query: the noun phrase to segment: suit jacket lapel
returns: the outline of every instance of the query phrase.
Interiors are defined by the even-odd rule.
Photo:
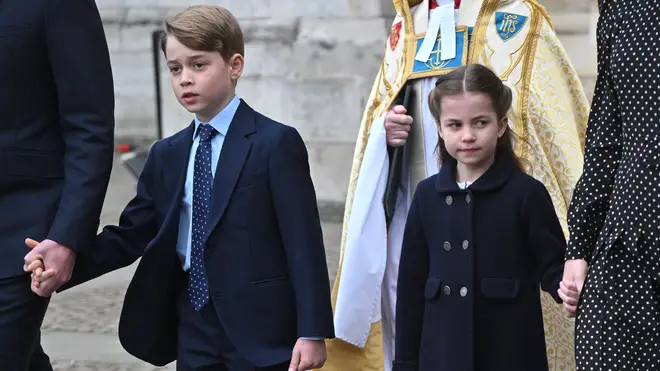
[[[207,238],[215,227],[224,213],[251,148],[252,142],[246,137],[255,131],[255,112],[242,100],[229,127],[219,158],[214,178],[210,214],[206,234]]]

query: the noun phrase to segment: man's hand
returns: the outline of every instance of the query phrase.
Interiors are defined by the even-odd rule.
[[[26,239],[25,244],[32,249],[24,258],[25,261],[24,270],[33,272],[32,291],[43,297],[48,297],[63,285],[68,282],[71,277],[76,258],[76,251],[51,240],[46,239],[39,243],[31,239]],[[42,259],[42,263],[35,265],[34,262]]]
[[[560,296],[564,302],[565,309],[569,317],[575,317],[577,313],[577,300],[572,300],[580,297],[587,276],[588,264],[585,259],[570,259],[565,262],[563,278],[560,284]],[[563,299],[565,295],[568,299]]]
[[[392,147],[399,147],[404,145],[408,137],[413,120],[412,116],[406,115],[406,110],[401,104],[394,107],[386,114],[384,126],[386,131],[387,144]]]
[[[298,339],[293,350],[292,359],[289,367],[289,371],[305,371],[320,368],[324,365],[327,356],[326,352],[326,348],[324,340],[310,340]]]

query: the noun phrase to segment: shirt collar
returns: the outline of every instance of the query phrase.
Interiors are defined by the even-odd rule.
[[[227,104],[227,106],[209,121],[207,124],[211,125],[214,129],[224,136],[226,136],[229,127],[234,117],[240,103],[238,96],[234,95],[233,99]],[[195,132],[193,138],[196,138],[198,134],[198,128],[202,123],[195,114],[194,120],[195,124]]]

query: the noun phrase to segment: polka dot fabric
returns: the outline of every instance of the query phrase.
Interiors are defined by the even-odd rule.
[[[568,217],[571,237],[567,251],[567,259],[582,258],[590,262],[590,268],[580,301],[576,329],[576,364],[579,371],[660,370],[660,59],[660,2],[645,0],[599,0],[600,15],[597,34],[598,52],[598,77],[587,134],[584,170],[575,190]]]
[[[211,140],[217,131],[209,125],[201,124],[198,129],[200,141],[195,156],[194,166],[193,187],[192,235],[191,240],[190,274],[188,292],[193,306],[198,312],[209,299],[208,284],[204,264],[205,233],[210,205],[213,178],[211,166],[212,162],[211,155]]]

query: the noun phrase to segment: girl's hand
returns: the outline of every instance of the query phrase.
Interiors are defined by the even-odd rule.
[[[575,317],[577,312],[578,303],[580,294],[576,285],[574,282],[566,282],[562,281],[558,290],[558,296],[562,299],[564,308],[569,318]]]

